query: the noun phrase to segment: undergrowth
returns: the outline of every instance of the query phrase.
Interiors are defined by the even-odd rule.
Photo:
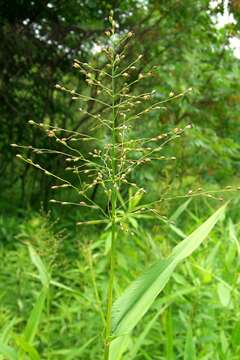
[[[135,359],[208,359],[235,358],[239,351],[235,344],[239,322],[235,321],[236,330],[224,316],[215,316],[224,308],[232,320],[232,309],[238,310],[238,275],[228,278],[232,270],[239,265],[239,245],[237,237],[238,227],[230,218],[223,220],[207,246],[203,247],[196,257],[183,265],[183,261],[199,247],[218,221],[225,217],[226,203],[215,212],[207,199],[223,201],[218,190],[207,191],[200,187],[189,189],[186,194],[172,195],[170,184],[160,189],[158,198],[151,198],[151,186],[143,188],[136,175],[139,167],[146,166],[145,172],[155,162],[163,163],[176,161],[175,156],[164,156],[165,147],[185,135],[192,125],[186,124],[166,132],[155,132],[155,125],[150,136],[145,136],[144,126],[148,126],[149,114],[165,110],[165,104],[186,96],[191,89],[176,94],[170,93],[168,98],[162,100],[153,90],[138,94],[133,86],[147,77],[154,76],[154,68],[141,71],[142,54],[129,63],[127,55],[128,42],[133,38],[133,32],[117,33],[117,25],[111,12],[109,17],[110,27],[102,41],[99,57],[100,64],[82,62],[76,58],[73,65],[89,86],[88,92],[82,93],[57,83],[56,88],[71,96],[72,100],[79,103],[79,111],[92,118],[92,125],[86,134],[72,129],[64,129],[46,121],[40,124],[30,119],[29,124],[40,130],[49,138],[49,148],[35,148],[30,145],[11,145],[21,148],[24,153],[16,156],[53,179],[55,183],[51,188],[57,195],[50,200],[51,204],[79,208],[77,225],[80,230],[56,233],[45,216],[32,217],[20,226],[17,238],[23,244],[11,252],[2,249],[3,261],[2,275],[4,280],[9,266],[17,269],[13,287],[17,290],[13,300],[3,307],[3,329],[0,341],[0,353],[8,359],[102,359],[106,360]],[[41,166],[41,157],[46,154],[59,158],[59,175]],[[199,217],[191,208],[193,198],[204,197],[207,210]],[[225,253],[218,238],[231,240],[231,249],[221,265],[217,264],[216,257]],[[163,210],[168,202],[184,200],[174,213],[165,215]],[[186,213],[193,224],[185,227],[177,223]],[[98,105],[97,113],[88,112],[91,101]],[[1,289],[5,304],[9,293]],[[10,314],[18,311],[18,316],[10,320]],[[29,306],[32,297],[36,297],[33,306]],[[92,224],[95,231],[85,229]],[[232,191],[228,186],[223,192],[228,193]],[[28,253],[33,267],[29,268]],[[71,239],[71,233],[75,235],[75,243]]]

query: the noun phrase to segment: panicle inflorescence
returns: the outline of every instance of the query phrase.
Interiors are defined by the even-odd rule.
[[[170,92],[169,96],[165,99],[158,100],[155,91],[136,94],[136,84],[147,78],[154,76],[155,68],[138,71],[138,66],[143,56],[141,53],[135,59],[126,64],[128,42],[134,35],[131,31],[123,34],[115,34],[118,25],[111,14],[109,15],[110,29],[105,32],[107,39],[101,43],[101,62],[100,66],[75,59],[72,65],[86,85],[86,91],[80,92],[76,89],[70,89],[60,84],[56,84],[55,88],[68,94],[72,100],[78,102],[78,111],[89,120],[90,125],[87,131],[81,132],[75,129],[66,129],[44,122],[40,124],[30,119],[28,123],[44,132],[51,142],[51,148],[36,148],[14,144],[11,146],[33,151],[34,160],[30,159],[18,154],[17,157],[42,171],[47,175],[52,177],[58,182],[51,187],[54,191],[58,190],[71,189],[75,192],[77,200],[73,202],[51,199],[51,203],[88,207],[97,210],[105,219],[110,219],[111,200],[113,191],[121,192],[127,185],[134,188],[136,194],[144,191],[134,181],[133,174],[137,167],[156,161],[174,161],[177,157],[164,155],[163,150],[166,145],[185,134],[193,125],[189,124],[182,128],[175,127],[170,131],[149,137],[134,136],[134,129],[154,112],[164,110],[167,102],[181,97],[190,92],[192,88],[177,94]],[[40,154],[49,154],[60,157],[62,161],[61,176],[45,169],[37,159]],[[102,188],[108,208],[93,201],[92,192],[97,187]],[[195,196],[202,194],[213,197],[213,195],[198,189],[190,190],[186,196]],[[85,142],[89,142],[89,151],[81,151]],[[149,207],[144,207],[145,212]],[[119,203],[119,208],[123,207]],[[67,174],[71,173],[71,177]]]

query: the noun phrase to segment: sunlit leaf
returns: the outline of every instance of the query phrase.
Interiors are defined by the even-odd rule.
[[[114,304],[113,306],[112,321],[112,330],[113,340],[110,347],[110,359],[114,360],[117,354],[119,354],[122,340],[127,333],[128,335],[148,310],[158,295],[162,290],[171,276],[177,265],[199,247],[202,242],[225,212],[226,204],[219,209],[190,235],[176,246],[169,257],[163,260],[159,260],[153,265],[147,271],[131,284]],[[120,352],[124,352],[123,348]]]
[[[33,308],[29,318],[23,334],[24,338],[27,342],[31,344],[34,339],[35,336],[38,329],[44,307],[46,296],[46,291],[47,290],[43,289],[40,294]]]
[[[16,351],[11,347],[6,345],[2,342],[0,340],[0,354],[4,356],[7,360],[18,360],[18,357]]]
[[[185,346],[184,359],[185,360],[196,360],[196,358],[195,345],[193,340],[192,329],[191,324],[188,324],[188,329]]]
[[[39,273],[40,279],[42,283],[43,286],[48,287],[50,279],[49,278],[48,272],[40,257],[35,250],[31,244],[28,244],[28,246],[30,257],[32,262],[36,267]]]

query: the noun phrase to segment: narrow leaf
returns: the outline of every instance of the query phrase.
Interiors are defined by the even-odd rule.
[[[235,227],[231,219],[230,218],[229,225],[229,234],[231,239],[235,242],[237,249],[239,257],[240,257],[240,244],[238,239],[237,236]]]
[[[0,337],[0,341],[3,343],[7,343],[9,340],[11,336],[11,332],[14,326],[17,322],[16,318],[13,318],[2,330]]]
[[[167,258],[162,260],[159,260],[146,272],[131,284],[114,304],[113,306],[112,319],[112,334],[114,339],[111,344],[110,349],[110,359],[113,360],[120,346],[122,336],[130,333],[148,310],[158,295],[164,287],[178,264],[196,250],[212,229],[216,223],[224,213],[227,203],[219,209],[196,230],[184,240],[179,243],[173,250],[171,255]]]
[[[220,301],[222,306],[225,307],[229,307],[231,304],[231,289],[223,283],[219,283],[217,287],[217,290]]]
[[[190,323],[189,325],[186,340],[185,346],[184,359],[185,360],[196,360],[195,344],[194,343],[192,333],[192,329]]]
[[[40,257],[36,252],[32,245],[28,244],[28,248],[30,256],[32,262],[36,267],[39,273],[40,279],[42,283],[43,286],[47,288],[49,285],[49,280],[50,282],[49,276],[47,270]]]
[[[22,337],[17,337],[16,342],[20,349],[23,350],[24,353],[28,354],[31,360],[40,360],[40,356],[35,348],[30,344]]]
[[[97,336],[95,336],[89,340],[83,345],[79,348],[63,349],[52,351],[48,354],[52,356],[54,355],[56,358],[56,355],[61,356],[61,355],[65,358],[63,359],[69,360],[76,359],[76,357],[82,355],[82,354],[89,346],[92,343],[96,340]]]
[[[187,208],[192,199],[193,198],[189,198],[187,201],[180,205],[177,209],[172,215],[169,219],[170,222],[176,221]]]
[[[166,317],[165,324],[165,347],[166,359],[170,360],[174,360],[175,359],[174,350],[174,330],[172,316],[172,311],[170,307],[166,312],[165,317]]]
[[[4,356],[7,360],[18,360],[18,357],[16,351],[11,347],[6,345],[0,341],[0,354]]]
[[[155,314],[151,320],[144,329],[144,330],[139,337],[131,350],[129,357],[130,360],[134,360],[140,348],[143,344],[145,339],[155,323],[158,318],[159,318],[160,314],[162,314],[169,305],[168,303],[167,305],[159,309],[156,314]]]
[[[33,308],[29,318],[23,334],[25,341],[29,343],[30,344],[32,343],[36,334],[40,321],[43,310],[46,297],[46,291],[47,290],[43,289],[40,294],[38,298],[36,303]]]

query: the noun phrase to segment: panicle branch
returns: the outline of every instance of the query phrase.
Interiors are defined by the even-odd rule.
[[[166,156],[163,151],[165,146],[185,134],[192,126],[188,125],[183,128],[175,128],[168,132],[161,133],[148,137],[136,137],[135,125],[148,120],[151,112],[166,110],[165,104],[187,95],[192,89],[175,94],[172,92],[164,99],[159,100],[156,91],[149,91],[137,94],[133,88],[139,82],[154,75],[156,67],[146,71],[137,71],[143,55],[138,55],[135,59],[126,64],[128,42],[133,36],[132,32],[120,34],[116,32],[118,26],[111,13],[109,17],[110,29],[105,32],[106,38],[100,45],[102,55],[99,57],[100,65],[84,62],[78,59],[74,59],[73,66],[79,73],[81,77],[88,87],[96,88],[95,92],[73,90],[59,84],[56,85],[56,89],[64,92],[70,96],[72,100],[80,102],[79,111],[91,121],[91,125],[85,133],[52,125],[47,122],[39,123],[30,120],[29,124],[43,131],[49,140],[51,147],[45,147],[35,148],[30,145],[20,145],[12,144],[13,147],[18,147],[23,150],[32,151],[34,157],[43,154],[61,158],[60,175],[48,170],[37,162],[18,154],[17,157],[55,179],[58,183],[52,186],[51,190],[73,189],[79,198],[79,201],[64,201],[56,199],[51,199],[51,203],[55,204],[80,206],[100,210],[102,217],[109,220],[111,207],[111,198],[113,189],[120,193],[127,186],[135,188],[135,194],[144,193],[144,189],[134,182],[134,173],[137,167],[156,161],[176,161],[176,156]],[[97,187],[102,190],[105,195],[105,201],[93,200],[92,191]],[[191,190],[186,196],[215,196],[208,192]],[[150,206],[171,198],[161,198]],[[122,205],[117,198],[116,203],[117,208],[121,209]],[[143,208],[148,211],[148,205],[140,206],[137,211]],[[90,103],[94,103],[96,109],[93,113]],[[86,150],[84,143],[88,144],[90,150]],[[114,112],[114,123],[111,116]],[[126,202],[131,201],[131,196]]]

